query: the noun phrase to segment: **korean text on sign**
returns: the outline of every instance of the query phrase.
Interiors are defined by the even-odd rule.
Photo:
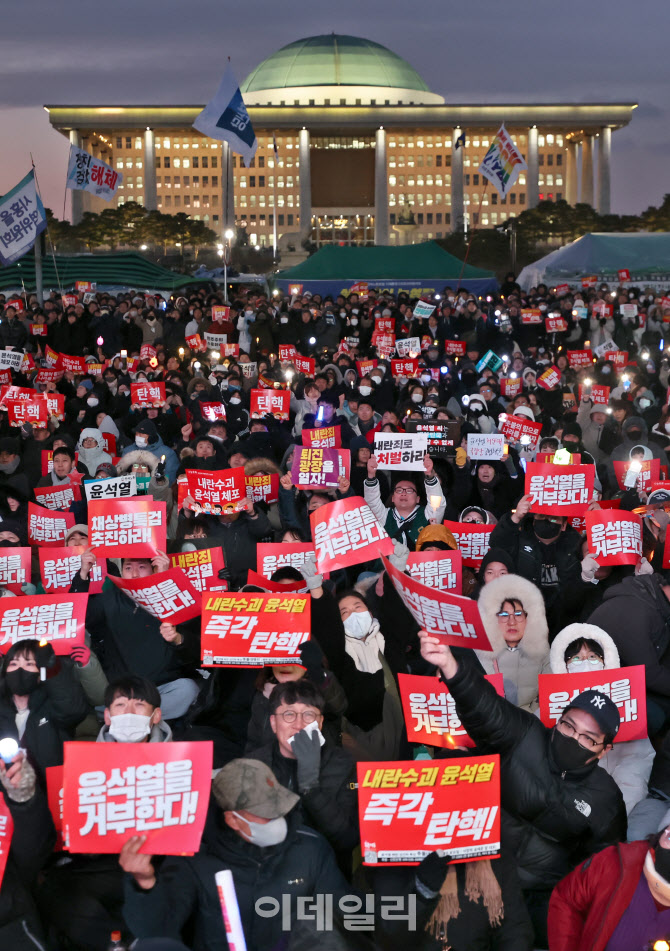
[[[299,488],[328,487],[337,486],[340,473],[340,452],[333,448],[319,448],[308,446],[295,446],[291,473],[294,484]]]
[[[227,512],[243,511],[247,506],[247,494],[245,477],[243,467],[223,470],[214,471],[202,470],[187,470],[187,476],[189,493],[194,501],[193,511],[215,514]]]
[[[308,555],[316,553],[312,544],[294,543],[289,544],[279,543],[262,543],[257,546],[257,571],[268,580],[277,569],[288,565],[298,569],[303,565]]]
[[[302,594],[271,594],[240,593],[220,596],[204,594],[202,604],[202,628],[201,641],[203,666],[258,666],[297,663],[299,657],[300,645],[310,637],[310,597]]]
[[[91,501],[88,506],[89,528],[89,543],[98,553],[111,557],[123,557],[128,555],[130,546],[135,557],[153,557],[158,550],[164,551],[166,547],[166,503],[144,498],[124,500]]]
[[[39,548],[40,572],[44,589],[48,593],[58,590],[69,590],[75,575],[81,570],[81,556],[85,550],[83,546],[57,548]],[[90,568],[88,594],[101,594],[104,582],[107,576],[106,559],[101,558]]]
[[[227,583],[219,578],[219,573],[224,567],[223,550],[219,547],[187,552],[181,552],[170,555],[171,565],[183,571],[195,589],[200,592],[207,590],[227,590]]]
[[[140,851],[153,850],[162,854],[190,854],[198,850],[206,816],[211,782],[212,744],[208,742],[172,742],[154,744],[116,743],[109,744],[65,743],[63,776],[63,821],[69,840],[68,849],[74,853],[117,853],[133,834],[146,834],[149,838]]]
[[[427,436],[423,434],[389,434],[389,433],[375,433],[374,453],[380,467],[384,469],[399,469],[411,471],[424,471],[424,457],[427,451]]]
[[[642,541],[642,519],[635,513],[606,510],[587,512],[585,518],[589,553],[603,566],[613,565],[638,564],[643,554]]]
[[[399,673],[398,680],[408,739],[413,742],[449,749],[457,747],[474,747],[475,743],[468,735],[459,718],[454,700],[445,684],[434,677]],[[499,696],[504,696],[503,674],[494,674],[483,677],[494,686]]]
[[[136,476],[133,474],[126,474],[115,478],[100,480],[84,480],[84,488],[87,501],[112,499],[117,498],[119,499],[130,498],[137,496],[137,489]]]
[[[28,638],[49,641],[57,654],[68,654],[73,646],[84,643],[84,627],[88,594],[69,594],[67,595],[39,595],[0,599],[0,649],[5,652],[13,643]]]
[[[31,544],[42,546],[59,546],[63,544],[68,530],[75,525],[74,515],[70,513],[55,514],[49,510],[30,502],[28,508],[28,537]]]
[[[0,548],[0,585],[20,596],[22,586],[29,582],[31,577],[31,548],[15,548],[10,551]]]
[[[390,865],[419,863],[430,851],[444,850],[457,860],[465,861],[495,857],[500,852],[500,800],[499,755],[490,755],[438,761],[429,765],[419,760],[357,763],[361,846],[364,865]]]
[[[440,590],[453,590],[460,595],[462,587],[462,556],[460,551],[439,552],[411,552],[407,564],[407,570],[411,577],[423,585]]]
[[[459,550],[463,557],[463,564],[472,567],[479,567],[490,546],[490,537],[494,527],[475,523],[464,523],[445,521],[444,525],[454,536],[457,542]]]
[[[280,420],[288,420],[290,408],[290,392],[271,389],[255,389],[251,391],[250,404],[250,414],[251,418],[262,418],[267,415],[271,415]]]
[[[526,493],[531,495],[530,511],[534,513],[542,513],[554,515],[579,515],[584,513],[592,498],[593,494],[595,467],[591,465],[581,465],[565,466],[556,464],[528,463],[526,471]]]
[[[319,507],[310,517],[312,531],[317,557],[317,565],[319,572],[328,571],[360,563],[383,554],[389,554],[393,549],[393,543],[364,500],[358,496],[344,499]]]
[[[190,583],[182,571],[176,568],[146,577],[130,580],[111,577],[112,582],[150,615],[160,620],[178,624],[198,616],[200,612],[200,600],[199,593]]]

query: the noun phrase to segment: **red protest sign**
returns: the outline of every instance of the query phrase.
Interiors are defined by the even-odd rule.
[[[224,343],[222,348],[221,353],[223,357],[233,357],[238,358],[240,353],[239,348],[239,344],[231,343]]]
[[[317,556],[317,565],[319,572],[328,571],[361,563],[393,551],[393,543],[382,526],[377,520],[369,507],[361,497],[349,497],[318,507],[310,516],[311,527]]]
[[[542,424],[530,421],[525,418],[518,417],[511,415],[501,413],[499,417],[499,427],[501,431],[509,441],[513,443],[520,442],[527,444],[530,449],[535,449],[539,441],[542,428]]]
[[[80,293],[95,292],[97,287],[97,283],[89,281],[77,280],[75,283],[75,289]]]
[[[52,382],[56,382],[63,376],[62,371],[58,370],[41,368],[38,372],[35,379],[37,383],[44,384]],[[4,378],[0,377],[0,382],[10,382],[4,380]]]
[[[557,674],[540,674],[538,678],[539,690],[539,711],[542,722],[548,727],[553,727],[560,718],[564,709],[578,695],[588,690],[596,690],[609,696],[619,709],[621,723],[619,731],[614,739],[615,743],[647,738],[647,719],[645,669],[644,665],[610,669],[603,669],[592,672]]]
[[[5,369],[0,369],[0,385],[4,386],[11,384],[12,374],[11,369],[7,368]],[[45,382],[39,380],[39,372],[50,372],[48,371],[38,371],[38,382]]]
[[[230,311],[230,307],[222,305],[212,305],[211,313],[212,320],[218,322],[224,322],[229,319]]]
[[[53,548],[39,548],[40,574],[43,586],[47,593],[59,590],[69,590],[73,579],[81,567],[81,556],[86,549],[82,546]],[[102,558],[96,561],[89,573],[89,594],[100,594],[107,576],[106,559]]]
[[[46,400],[40,396],[29,400],[9,400],[5,402],[8,410],[8,418],[10,426],[15,427],[20,427],[29,422],[33,427],[41,429],[46,428],[48,421],[48,406]]]
[[[131,404],[143,407],[161,407],[165,402],[166,397],[165,384],[156,382],[147,382],[143,383],[131,383]]]
[[[252,419],[261,418],[267,415],[271,415],[280,420],[289,420],[291,394],[290,391],[269,389],[252,389],[250,399],[250,415]]]
[[[395,320],[392,318],[385,318],[379,317],[375,319],[375,325],[374,332],[381,335],[388,333],[395,333]]]
[[[79,357],[61,353],[59,356],[59,361],[58,368],[76,374],[87,374],[87,365],[84,357]]]
[[[381,334],[374,332],[371,339],[372,346],[375,347],[380,355],[386,355],[390,353],[395,349],[396,341],[396,337],[395,333],[389,333]],[[342,342],[340,346],[342,349]]]
[[[582,278],[581,283],[582,288],[585,289],[596,285],[598,281],[597,275],[590,275]]]
[[[541,375],[537,377],[537,384],[543,388],[548,390],[560,385],[561,379],[560,371],[555,367],[552,366],[545,370]]]
[[[303,594],[307,592],[307,586],[304,580],[292,582],[282,581],[275,582],[265,578],[252,569],[248,569],[247,574],[247,584],[261,589],[267,592],[285,593],[290,592]]]
[[[0,796],[0,888],[2,885],[3,880],[12,840],[14,824],[12,816],[4,796]]]
[[[592,350],[588,349],[584,350],[568,350],[567,355],[569,366],[573,368],[578,368],[592,365],[593,359],[593,355]]]
[[[7,307],[11,306],[12,307],[19,312],[25,312],[25,304],[23,300],[19,297],[15,297],[8,300],[5,306]]]
[[[60,421],[63,421],[65,417],[64,407],[65,401],[65,397],[63,394],[45,393],[44,398],[47,404],[48,415],[55,418]]]
[[[203,666],[236,666],[253,667],[294,663],[299,662],[300,645],[310,638],[311,604],[309,594],[261,594],[252,592],[226,595],[202,595],[202,625],[201,642]]]
[[[89,543],[98,556],[104,555],[111,558],[129,556],[140,558],[149,558],[166,549],[166,502],[156,502],[150,497],[138,497],[129,499],[91,500],[88,506]]]
[[[67,531],[74,526],[75,522],[73,513],[64,513],[54,514],[49,510],[30,502],[28,506],[28,537],[31,545],[46,546],[61,546],[64,542]]]
[[[567,321],[561,317],[547,317],[545,320],[545,328],[548,333],[561,332],[567,331],[568,327]]]
[[[50,510],[64,511],[68,511],[73,502],[81,500],[81,490],[79,485],[71,483],[64,485],[49,487],[35,487],[34,492],[36,500],[39,504]]]
[[[63,369],[60,365],[60,354],[47,344],[45,347],[45,357],[48,367],[55,369],[58,368],[57,372],[62,375]]]
[[[88,594],[67,594],[54,595],[36,595],[0,599],[0,650],[4,652],[16,642],[29,638],[48,641],[52,646],[56,654],[69,654],[73,646],[84,645],[86,610]]]
[[[156,348],[149,344],[142,344],[140,351],[140,359],[143,361],[149,361],[156,358],[157,353]]]
[[[445,340],[445,355],[459,356],[465,356],[466,354],[467,346],[466,341],[454,340]]]
[[[76,306],[79,301],[77,295],[73,294],[64,294],[61,299],[64,307],[72,306]]]
[[[53,470],[53,450],[41,450],[41,475],[44,476],[50,474]],[[78,460],[78,453],[75,453],[75,464]]]
[[[367,300],[369,293],[368,281],[357,281],[349,288],[349,295],[356,294],[363,300]]]
[[[549,452],[545,453],[537,453],[536,455],[535,462],[542,463],[553,463],[556,453],[554,452]],[[570,460],[569,465],[580,464],[581,460],[581,454],[575,453],[570,455]]]
[[[110,580],[129,597],[149,614],[162,622],[169,622],[176,625],[192,619],[200,614],[200,594],[180,569],[172,567],[166,571],[136,579],[122,579],[110,575]]]
[[[357,770],[361,848],[364,865],[405,865],[418,863],[431,852],[442,849],[458,862],[496,857],[500,851],[500,759],[497,754],[448,760],[423,761],[390,761],[357,763]]]
[[[518,395],[522,389],[523,382],[521,378],[512,379],[511,377],[504,377],[500,379],[501,395],[511,399]]]
[[[641,468],[635,485],[636,491],[646,491],[649,484],[660,479],[660,459],[653,459],[641,461]],[[625,461],[613,461],[613,465],[616,479],[620,489],[626,491],[625,481],[626,475],[631,465],[631,460]]]
[[[578,397],[581,402],[583,397],[590,398],[594,405],[599,405],[605,407],[609,404],[610,387],[599,385],[593,385],[589,388],[580,384],[578,390]]]
[[[325,449],[328,448],[341,448],[341,426],[335,426],[323,427],[316,429],[302,429],[302,445],[308,447]]]
[[[585,516],[589,552],[601,566],[614,565],[636,565],[643,555],[642,542],[642,522],[640,517],[631,512],[611,510],[596,510],[587,512]]]
[[[445,520],[444,525],[454,536],[457,542],[459,550],[463,557],[463,565],[478,568],[490,546],[490,536],[495,526],[476,523],[464,523]]]
[[[198,512],[204,512],[210,514],[229,514],[235,512],[247,510],[248,506],[244,468],[237,468],[214,471],[200,470],[188,470],[187,474],[189,495],[193,498],[195,505],[192,510]]]
[[[392,376],[396,377],[400,376],[413,377],[418,375],[418,359],[392,359],[391,364]]]
[[[439,678],[426,676],[398,673],[398,682],[409,742],[425,744],[448,749],[459,747],[473,748],[476,744],[468,735],[457,714],[455,702],[447,687]],[[504,697],[503,674],[485,675],[485,679],[494,686],[499,696]]]
[[[307,376],[314,376],[315,370],[315,362],[314,358],[311,358],[295,355],[292,361],[297,371]]]
[[[526,325],[541,324],[544,319],[543,312],[538,308],[522,308],[521,312],[522,324]]]
[[[489,651],[491,647],[481,620],[477,603],[471,599],[445,591],[427,587],[395,568],[388,559],[383,557],[384,566],[397,592],[420,627],[439,639],[441,643]]]
[[[261,475],[245,476],[245,480],[247,497],[254,503],[258,503],[262,502],[269,504],[278,501],[279,495],[279,474],[275,473]]]
[[[181,570],[188,577],[189,581],[198,592],[213,590],[228,590],[227,582],[219,578],[219,572],[225,568],[222,548],[218,547],[178,553],[170,555],[171,567]]]
[[[31,581],[31,547],[8,549],[0,548],[0,585],[17,595],[22,595],[21,587]]]
[[[378,362],[375,358],[366,360],[354,361],[359,375],[362,378],[369,374],[377,366]]]
[[[628,282],[631,280],[630,273],[629,269],[618,269],[618,278],[620,282]]]
[[[297,351],[295,345],[291,344],[287,344],[285,345],[278,345],[278,352],[280,361],[285,362],[292,362],[294,357],[297,356]]]
[[[47,799],[48,805],[57,835],[54,851],[59,851],[65,848],[62,836],[63,784],[63,765],[48,767],[45,769],[47,789]]]
[[[43,323],[31,323],[30,326],[30,332],[32,336],[44,337],[47,336],[48,330],[47,324]]]
[[[617,350],[619,351],[608,351],[603,354],[603,359],[612,362],[616,369],[625,368],[628,364],[628,351]]]
[[[425,586],[442,590],[452,590],[461,594],[462,586],[462,555],[460,551],[432,551],[428,552],[411,552],[407,562],[407,570],[412,578]]]
[[[337,487],[339,476],[348,477],[349,461],[350,454],[348,450],[340,450],[332,448],[319,448],[307,446],[296,446],[294,451],[291,474],[294,485],[300,489]]]
[[[556,464],[534,463],[528,462],[526,469],[525,492],[531,496],[530,512],[552,515],[579,515],[584,514],[593,496],[595,470],[593,465],[575,465],[565,466]]]
[[[3,385],[0,391],[0,405],[6,407],[13,401],[30,401],[38,397],[34,390],[28,388],[24,388],[13,385]]]
[[[206,344],[201,338],[199,334],[193,334],[185,337],[185,341],[191,350],[202,351],[204,352],[207,348]]]
[[[299,569],[309,555],[316,553],[313,545],[309,543],[259,543],[257,547],[257,572],[266,579],[270,579],[273,573],[280,567],[291,566]]]
[[[67,742],[64,747],[63,792],[63,823],[70,853],[118,853],[132,835],[148,835],[140,850],[150,854],[181,855],[198,852],[208,808],[213,756],[212,742],[120,743],[89,743]]]
[[[202,402],[200,406],[203,418],[210,422],[221,420],[226,421],[226,411],[223,403],[207,402]]]
[[[562,296],[570,292],[570,288],[568,284],[560,284],[555,288],[555,292],[558,297]]]

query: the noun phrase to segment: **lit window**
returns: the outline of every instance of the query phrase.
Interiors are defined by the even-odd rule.
[[[394,175],[390,175],[388,179],[389,185],[394,186],[396,185],[396,176]]]
[[[547,134],[546,137],[546,144],[549,145],[553,145],[554,143],[554,135],[552,134]]]
[[[177,168],[181,167],[181,159],[179,158],[174,158],[173,161],[173,165],[176,169]]]
[[[139,158],[135,160],[135,167],[140,169],[143,167],[143,163],[141,159],[140,160]]]
[[[142,139],[140,137],[136,137],[135,140],[134,148],[137,149],[142,149],[143,145]]]
[[[544,147],[545,143],[545,136],[543,135],[539,135],[538,138],[538,146],[540,147]]]
[[[184,168],[189,168],[190,166],[190,161],[188,158],[184,158],[182,164]]]
[[[116,168],[119,169],[123,169],[124,167],[124,162],[121,158],[116,161]]]
[[[563,135],[557,135],[556,138],[556,145],[562,148],[564,144],[564,140]]]

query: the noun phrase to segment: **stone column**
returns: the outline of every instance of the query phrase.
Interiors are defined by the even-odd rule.
[[[538,151],[538,131],[536,125],[528,129],[528,148],[527,163],[528,167],[527,176],[527,207],[532,208],[536,207],[539,201],[539,174]]]
[[[228,230],[235,230],[234,184],[234,180],[231,149],[227,142],[222,141],[221,146],[221,174],[220,178],[222,190],[222,207],[221,236]]]
[[[576,204],[578,195],[577,186],[577,156],[578,144],[575,142],[569,142],[567,146],[564,189],[565,198],[570,205]]]
[[[611,180],[610,171],[611,149],[611,129],[608,125],[601,129],[599,140],[598,161],[598,212],[601,214],[610,214],[611,202],[610,190]]]
[[[70,189],[71,203],[71,212],[72,224],[76,225],[81,222],[83,215],[83,198],[84,192],[79,189]],[[69,135],[70,144],[81,149],[81,137],[77,130],[71,129]]]
[[[452,145],[451,180],[451,233],[462,233],[464,229],[464,206],[463,167],[464,149],[462,145],[457,148],[456,143],[464,131],[459,127],[453,128]]]
[[[593,136],[587,134],[582,141],[581,183],[581,189],[580,202],[594,206],[593,160]]]
[[[155,147],[155,137],[154,132],[151,128],[147,127],[144,134],[144,207],[149,211],[157,210],[156,162]]]
[[[311,232],[312,203],[311,198],[311,176],[310,153],[310,132],[304,128],[299,131],[299,189],[300,211],[300,235],[301,241],[309,239]]]
[[[375,232],[374,241],[375,245],[389,245],[389,218],[388,195],[387,162],[387,149],[386,132],[382,126],[376,131],[375,152]]]

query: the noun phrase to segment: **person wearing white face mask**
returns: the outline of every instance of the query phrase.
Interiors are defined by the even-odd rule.
[[[129,675],[110,682],[105,691],[104,724],[97,738],[97,742],[167,742],[172,740],[172,732],[169,726],[162,718],[160,693],[153,683],[146,678]]]
[[[281,902],[291,916],[291,940],[302,939],[305,947],[318,947],[324,936],[316,932],[316,922],[297,917],[298,903],[319,894],[332,895],[333,904],[352,890],[336,865],[330,846],[318,833],[302,824],[297,805],[300,798],[280,783],[268,766],[255,759],[234,759],[219,771],[212,783],[212,796],[219,808],[205,845],[193,857],[168,857],[157,871],[150,855],[139,852],[147,836],[131,836],[119,856],[119,865],[135,879],[135,886],[127,889],[123,912],[126,923],[136,936],[179,939],[189,920],[196,923],[189,935],[188,946],[196,951],[228,947],[215,875],[224,868],[231,871],[247,948],[268,949],[281,947],[286,938],[281,915],[259,913],[256,907]]]

